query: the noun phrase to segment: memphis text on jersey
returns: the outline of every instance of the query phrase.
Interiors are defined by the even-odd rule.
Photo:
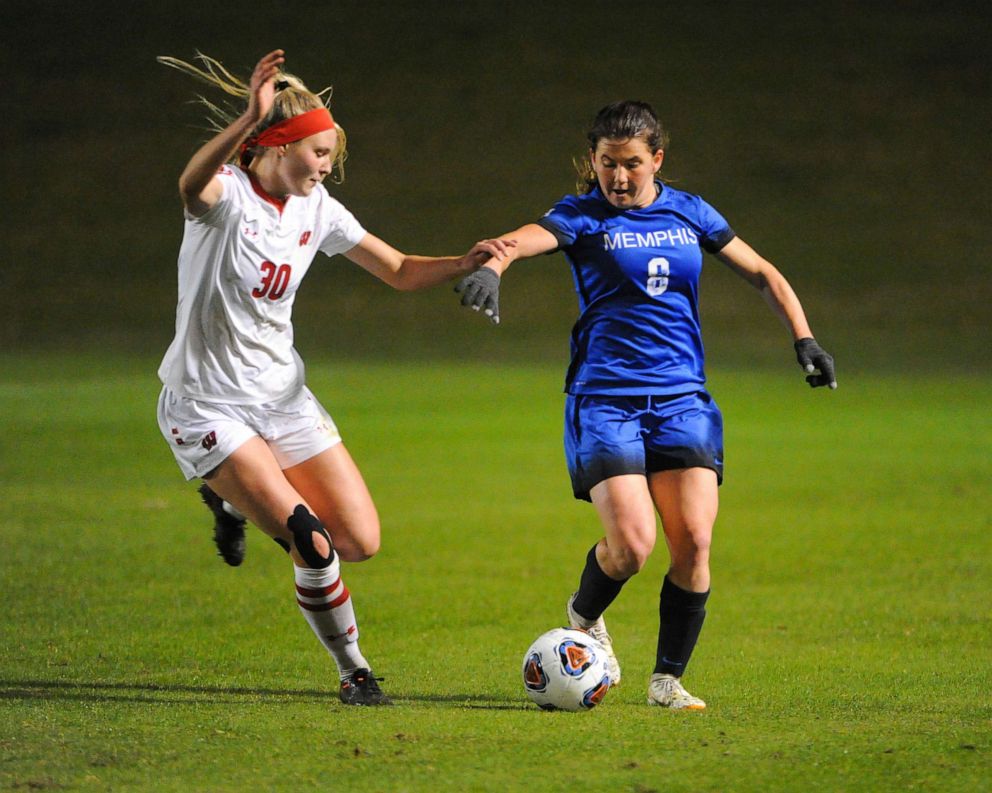
[[[604,250],[611,250],[633,248],[660,247],[666,245],[698,245],[698,238],[692,230],[686,227],[663,229],[644,233],[628,231],[605,232],[603,236]]]

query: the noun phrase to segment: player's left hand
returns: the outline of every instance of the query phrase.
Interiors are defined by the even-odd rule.
[[[462,293],[461,305],[470,307],[476,311],[482,309],[494,324],[499,324],[499,307],[498,303],[500,276],[493,269],[483,266],[460,281],[455,287],[455,293]]]
[[[837,389],[833,357],[820,347],[814,338],[809,337],[797,340],[794,344],[798,362],[807,374],[806,380],[811,387],[827,386],[831,389]]]
[[[496,239],[483,240],[475,244],[463,258],[463,263],[466,269],[474,271],[487,262],[493,259],[497,262],[512,261],[517,243],[515,239]]]

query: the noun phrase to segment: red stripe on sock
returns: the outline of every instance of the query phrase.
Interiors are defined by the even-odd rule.
[[[350,596],[350,592],[348,590],[346,586],[340,596],[332,601],[329,605],[332,608],[339,606],[345,602]]]
[[[340,582],[340,577],[330,585],[324,588],[317,589],[311,588],[305,588],[296,583],[296,589],[299,594],[305,597],[316,598],[325,597],[331,594],[338,586]]]
[[[328,611],[334,607],[329,603],[311,604],[298,600],[298,605],[303,609],[313,612],[317,612]]]
[[[302,608],[312,612],[328,611],[342,605],[350,596],[350,592],[345,588],[339,597],[329,602],[315,604],[307,603],[298,599],[298,605]]]

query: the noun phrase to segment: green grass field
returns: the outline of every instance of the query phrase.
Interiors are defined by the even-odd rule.
[[[661,712],[643,704],[656,634],[656,595],[666,562],[663,546],[608,613],[623,670],[625,683],[590,714],[541,713],[524,698],[517,667],[533,637],[559,624],[586,550],[598,534],[593,510],[571,499],[560,449],[560,369],[436,364],[312,364],[310,385],[332,411],[377,500],[384,531],[383,552],[373,560],[344,569],[359,612],[364,645],[398,706],[366,712],[338,705],[333,667],[296,610],[287,559],[255,530],[243,568],[229,569],[214,555],[206,512],[179,473],[155,428],[155,360],[8,356],[0,357],[0,569],[4,606],[0,630],[0,789],[143,790],[552,791],[567,787],[622,791],[987,790],[992,769],[992,519],[989,508],[992,383],[984,378],[841,374],[835,393],[810,392],[799,373],[712,372],[710,385],[726,416],[728,467],[714,549],[714,585],[706,627],[686,680],[710,705],[702,715]]]
[[[992,790],[992,370],[988,361],[992,184],[980,164],[990,129],[988,13],[977,3],[631,4],[604,13],[603,3],[335,2],[314,17],[313,3],[140,4],[128,7],[8,0],[2,8],[5,109],[0,175],[18,210],[0,214],[4,252],[0,312],[0,763],[0,790],[560,791],[564,786],[627,792]],[[586,123],[598,107],[624,96],[652,101],[673,135],[662,175],[717,206],[740,235],[784,270],[840,370],[837,393],[810,392],[761,300],[725,269],[708,262],[701,299],[713,391],[727,418],[727,476],[716,534],[709,618],[686,681],[711,707],[703,714],[664,713],[643,704],[656,634],[656,598],[666,562],[663,546],[608,613],[625,680],[592,714],[541,713],[524,698],[517,665],[534,636],[560,623],[586,551],[599,534],[592,508],[571,500],[560,443],[562,359],[576,302],[562,255],[521,263],[504,283],[501,328],[468,319],[449,290],[395,295],[355,266],[319,258],[295,306],[298,345],[311,365],[310,384],[333,413],[376,498],[384,529],[382,554],[345,571],[360,616],[364,647],[398,707],[370,712],[340,707],[332,665],[298,613],[285,555],[254,531],[244,567],[229,569],[214,555],[208,517],[155,428],[156,360],[171,338],[181,217],[175,179],[204,135],[194,84],[156,64],[155,55],[209,52],[240,74],[277,45],[312,87],[334,86],[334,114],[349,131],[348,181],[329,188],[372,231],[406,252],[452,253],[538,217],[573,184],[571,157],[582,153]],[[316,365],[311,350],[347,351],[350,362]]]

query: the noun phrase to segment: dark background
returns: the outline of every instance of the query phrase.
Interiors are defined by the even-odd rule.
[[[51,350],[160,355],[171,339],[175,302],[175,265],[182,225],[175,178],[205,136],[202,109],[190,103],[202,86],[154,61],[162,53],[188,59],[201,49],[245,77],[261,53],[280,46],[287,51],[287,67],[316,89],[334,85],[333,112],[350,136],[347,182],[329,188],[370,230],[408,253],[461,253],[473,242],[536,219],[575,183],[570,158],[583,152],[585,130],[598,107],[619,97],[650,100],[672,134],[663,173],[676,187],[701,194],[724,214],[738,233],[784,271],[802,298],[815,331],[844,371],[922,369],[988,371],[990,267],[990,24],[980,3],[725,3],[403,2],[177,3],[151,4],[3,2],[1,160],[4,197],[0,343],[7,352]],[[297,343],[305,358],[384,357],[564,361],[576,304],[565,259],[556,255],[517,264],[503,283],[503,323],[497,330],[460,307],[449,286],[414,295],[394,293],[346,260],[319,257],[296,301]],[[704,329],[711,365],[794,365],[789,337],[752,289],[708,257],[702,292]]]

